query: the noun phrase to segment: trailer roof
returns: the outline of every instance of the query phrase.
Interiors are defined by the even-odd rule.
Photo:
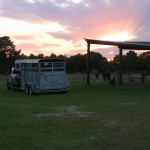
[[[65,59],[63,58],[49,58],[45,59],[18,59],[14,62],[17,63],[33,63],[46,62],[54,62],[65,61]]]

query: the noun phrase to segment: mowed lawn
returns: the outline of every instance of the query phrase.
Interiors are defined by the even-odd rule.
[[[90,85],[86,85],[85,81],[82,76],[76,75],[69,75],[70,90],[66,93],[61,93],[33,95],[29,96],[22,91],[17,91],[13,92],[6,89],[5,81],[5,77],[1,75],[0,78],[0,150],[149,150],[150,148],[150,83],[148,84],[135,83],[122,85],[110,85],[104,82],[96,83],[93,78]]]

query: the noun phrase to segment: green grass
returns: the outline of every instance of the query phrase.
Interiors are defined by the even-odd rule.
[[[75,76],[70,75],[69,80],[71,89],[65,94],[44,94],[28,96],[22,91],[17,91],[13,92],[6,90],[5,81],[4,76],[0,76],[0,150],[150,150],[150,145],[149,141],[150,133],[150,84],[142,84],[138,83],[126,84],[122,86],[116,85],[110,85],[104,82],[96,83],[93,77],[90,85],[86,85],[85,81],[82,76],[77,75]]]

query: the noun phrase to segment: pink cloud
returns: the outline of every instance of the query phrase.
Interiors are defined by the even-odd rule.
[[[48,34],[57,39],[63,39],[68,41],[72,41],[76,50],[77,43],[79,41],[83,38],[92,38],[97,39],[106,35],[114,34],[128,30],[129,34],[133,34],[138,38],[135,40],[143,40],[150,41],[149,31],[150,19],[150,10],[149,12],[150,0],[110,0],[106,1],[102,0],[82,0],[81,3],[74,3],[69,0],[59,1],[61,0],[50,1],[46,0],[40,1],[35,1],[34,3],[30,3],[25,0],[3,0],[0,7],[1,11],[0,12],[1,17],[4,17],[29,22],[36,25],[36,23],[41,24],[52,22],[56,22],[62,25],[62,26],[71,33],[61,32],[51,32],[47,31],[47,35]],[[42,44],[40,45],[24,43],[16,46],[22,49],[38,49],[47,48],[51,46],[59,46],[61,45]],[[28,35],[30,36],[14,36],[18,40],[34,40],[36,37]],[[78,53],[78,50],[69,51],[69,53],[74,52]],[[81,53],[85,50],[80,50]],[[106,51],[105,49],[101,51]]]
[[[19,36],[14,36],[15,39],[20,40],[35,40],[37,38],[33,36],[29,36],[17,35]]]
[[[45,44],[47,43],[39,45],[27,43],[21,43],[23,44],[19,44],[18,43],[17,48],[24,50],[31,50],[42,49],[46,48],[44,49],[54,46],[58,47],[61,45],[57,44]]]

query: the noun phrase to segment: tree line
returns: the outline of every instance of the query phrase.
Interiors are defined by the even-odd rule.
[[[2,36],[4,37],[0,37],[0,73],[4,73],[9,69],[13,67],[16,59],[23,59],[27,58],[29,59],[40,58],[38,59],[47,58],[62,58],[66,59],[66,63],[67,71],[69,73],[81,72],[80,73],[86,72],[87,66],[87,54],[79,54],[72,56],[68,57],[61,55],[58,56],[53,53],[48,56],[44,56],[44,54],[41,54],[35,55],[31,53],[29,56],[24,55],[26,54],[21,53],[21,50],[16,50],[16,46],[15,46],[13,41],[7,36]],[[150,51],[147,51],[142,53],[138,56],[134,51],[130,51],[125,54],[127,55],[123,55],[123,70],[124,72],[135,71],[150,72]],[[90,66],[91,72],[94,68],[95,69],[99,70],[101,72],[106,71],[115,72],[113,71],[118,71],[119,67],[119,55],[115,56],[112,61],[109,61],[99,53],[97,52],[91,52],[90,55]]]

